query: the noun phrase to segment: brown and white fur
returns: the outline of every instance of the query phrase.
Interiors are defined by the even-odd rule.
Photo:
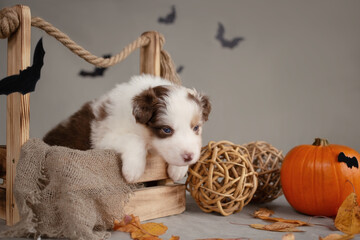
[[[148,75],[134,76],[129,82],[120,84],[103,96],[96,100],[85,104],[80,110],[45,135],[44,141],[50,145],[59,145],[82,150],[93,149],[112,149],[121,154],[123,163],[122,171],[123,175],[128,182],[135,182],[144,173],[147,151],[153,149],[168,162],[168,173],[171,178],[176,181],[184,177],[187,172],[189,165],[194,163],[199,159],[202,143],[201,139],[202,127],[204,123],[208,118],[211,108],[208,98],[191,89],[175,85],[164,79]]]

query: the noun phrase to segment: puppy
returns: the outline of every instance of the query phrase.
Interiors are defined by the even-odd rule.
[[[167,80],[149,75],[134,76],[129,82],[120,84],[99,99],[87,103],[77,112],[61,123],[44,136],[44,142],[50,145],[66,146],[70,148],[83,150],[92,149],[111,149],[121,154],[123,163],[122,170],[123,175],[128,182],[136,182],[143,173],[145,168],[147,151],[151,149],[155,150],[168,164],[167,172],[172,179],[177,181],[184,177],[187,172],[189,165],[194,163],[199,159],[202,143],[201,139],[202,127],[207,120],[211,110],[211,106],[208,97],[200,94],[194,90],[173,84]]]

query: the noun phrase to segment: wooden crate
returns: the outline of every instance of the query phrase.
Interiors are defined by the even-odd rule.
[[[146,170],[144,174],[138,182],[144,184],[144,187],[135,190],[134,194],[131,198],[125,209],[125,214],[134,214],[135,216],[139,216],[140,220],[143,221],[168,216],[181,213],[185,211],[185,206],[186,202],[185,193],[186,189],[184,184],[177,184],[168,178],[166,170],[167,165],[163,159],[156,155],[150,154],[147,158]],[[6,158],[1,158],[1,151],[6,149],[5,146],[0,146],[0,165],[3,172],[0,171],[0,219],[6,220],[6,177],[5,172]]]
[[[185,210],[185,184],[176,184],[168,178],[166,170],[167,165],[159,156],[149,153],[145,172],[140,180],[145,187],[137,190],[126,207],[125,213],[138,215],[141,221],[180,213]],[[7,108],[6,159],[0,159],[0,165],[5,166],[6,172],[6,176],[0,176],[4,179],[4,183],[0,185],[0,217],[6,220],[7,225],[12,225],[19,221],[19,216],[15,201],[13,194],[13,185],[16,173],[16,165],[19,159],[21,147],[29,138],[29,130],[30,94],[13,93],[8,95],[7,100]],[[31,15],[29,7],[17,4],[14,8],[20,17],[20,25],[17,31],[8,38],[8,75],[18,74],[19,70],[23,70],[30,65],[31,33]],[[140,49],[140,73],[145,73],[160,76],[160,35],[156,32],[148,32],[144,33],[150,40],[150,44]]]
[[[141,221],[177,214],[181,213],[185,211],[185,194],[186,190],[184,184],[176,184],[170,179],[169,179],[166,171],[167,165],[161,157],[150,153],[147,158],[146,171],[138,182],[143,183],[145,187],[136,190],[134,196],[131,197],[129,202],[125,209],[126,214],[133,214],[139,217]]]

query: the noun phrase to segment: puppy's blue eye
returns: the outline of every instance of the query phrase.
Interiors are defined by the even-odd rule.
[[[199,129],[199,125],[196,125],[193,129],[193,131],[197,132]]]
[[[172,133],[172,129],[168,127],[164,127],[163,129],[162,127],[162,131],[167,134],[171,134]]]

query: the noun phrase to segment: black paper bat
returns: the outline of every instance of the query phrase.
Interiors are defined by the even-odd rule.
[[[108,68],[102,68],[96,67],[92,72],[88,71],[81,70],[79,73],[79,75],[84,77],[88,76],[92,77],[103,76],[105,71]],[[104,55],[103,58],[110,58],[111,56],[109,53],[108,55]]]
[[[28,67],[24,70],[20,70],[19,74],[6,77],[0,81],[0,94],[7,95],[16,92],[20,92],[21,94],[25,94],[34,91],[38,80],[40,79],[41,69],[43,65],[43,60],[45,53],[42,42],[42,37],[38,42],[36,46],[34,51],[33,62],[32,66]]]
[[[174,4],[172,7],[172,11],[165,17],[159,17],[158,20],[159,23],[170,24],[174,23],[176,18],[176,10]]]
[[[338,156],[338,162],[343,162],[347,164],[347,167],[351,168],[354,167],[359,168],[358,163],[358,159],[357,161],[356,157],[351,157],[353,158],[347,157],[343,152],[339,152],[341,153]]]
[[[183,71],[184,67],[183,65],[180,65],[176,70],[177,73],[179,74]]]
[[[244,40],[244,38],[240,37],[236,37],[230,40],[225,39],[224,37],[225,33],[225,29],[222,23],[219,22],[218,24],[218,28],[216,38],[221,43],[222,47],[226,47],[231,49],[235,47],[239,44],[239,42]]]

